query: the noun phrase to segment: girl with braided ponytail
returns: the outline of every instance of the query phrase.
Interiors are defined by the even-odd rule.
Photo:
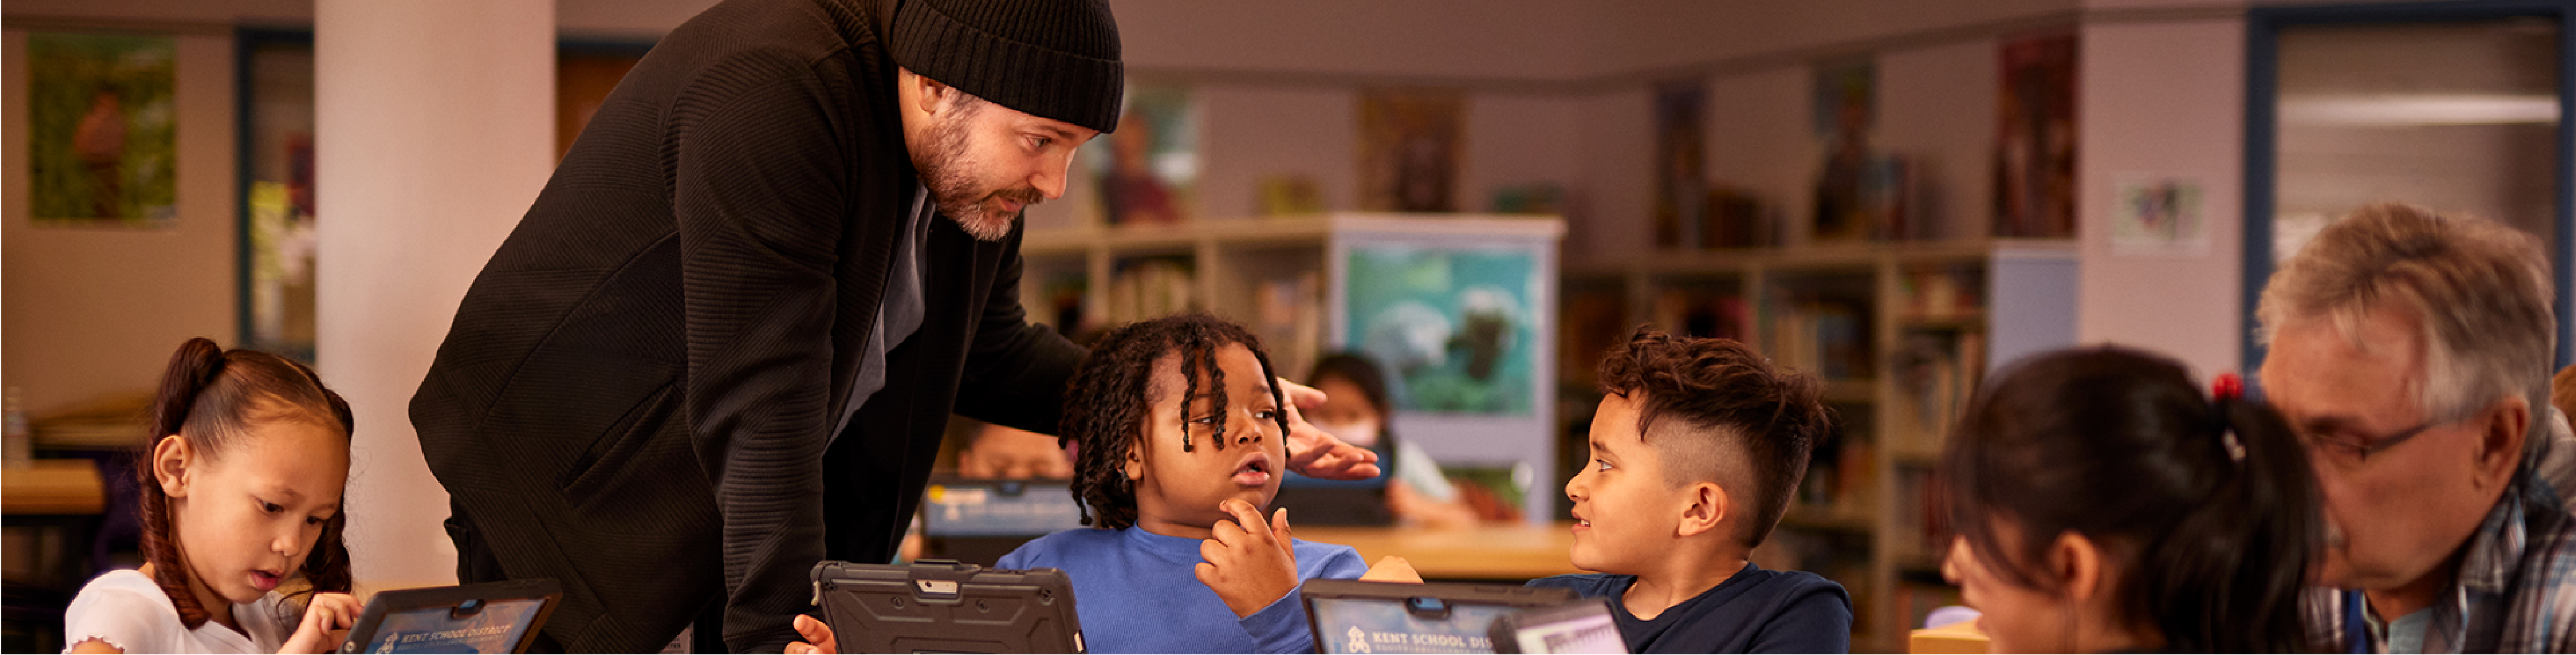
[[[2280,416],[2266,404],[2244,398],[2234,376],[2224,376],[2205,397],[2179,362],[2139,351],[2105,346],[2044,353],[2011,365],[1976,392],[1948,442],[1941,469],[1950,483],[1949,510],[1958,534],[1942,567],[1979,611],[1993,652],[2304,652],[2316,649],[2303,630],[2299,595],[2323,538],[2317,486],[2302,446]]]
[[[203,338],[187,341],[171,358],[152,405],[151,432],[138,460],[145,564],[139,569],[111,571],[89,582],[65,611],[65,634],[72,653],[330,653],[362,608],[351,596],[350,562],[343,540],[343,492],[349,468],[350,409],[309,368],[273,354],[239,349],[227,351]],[[276,590],[295,581],[301,607]]]

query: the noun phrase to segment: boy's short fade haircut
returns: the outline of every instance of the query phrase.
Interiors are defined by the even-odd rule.
[[[1759,546],[1784,515],[1793,492],[1803,478],[1813,449],[1829,428],[1829,413],[1820,401],[1820,385],[1813,376],[1780,367],[1743,344],[1730,339],[1675,337],[1640,326],[1624,345],[1612,347],[1596,372],[1603,393],[1642,402],[1637,426],[1641,439],[1662,454],[1664,476],[1675,486],[1704,480],[1720,481],[1728,451],[1741,452],[1750,485],[1749,505],[1755,512],[1744,536],[1746,546]]]

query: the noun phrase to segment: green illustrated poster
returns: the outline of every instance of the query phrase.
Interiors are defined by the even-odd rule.
[[[1399,410],[1492,415],[1526,415],[1532,412],[1539,320],[1533,309],[1537,290],[1536,255],[1526,250],[1364,245],[1351,248],[1348,264],[1346,343],[1368,354],[1400,382],[1392,390]]]
[[[93,34],[36,33],[28,38],[30,199],[33,221],[42,226],[167,227],[175,220],[175,40],[165,37]]]

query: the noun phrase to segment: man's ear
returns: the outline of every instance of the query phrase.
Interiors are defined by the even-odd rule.
[[[2483,414],[2485,421],[2478,438],[2475,466],[2477,488],[2482,490],[2496,488],[2509,481],[2520,465],[2532,415],[2530,404],[2526,398],[2515,396],[2494,404]]]
[[[1677,529],[1677,536],[1690,537],[1717,529],[1727,522],[1732,513],[1732,499],[1723,487],[1713,482],[1699,481],[1684,487],[1684,499],[1688,504],[1683,510],[1683,514]]]
[[[154,476],[166,495],[171,498],[181,498],[186,497],[190,482],[189,469],[196,459],[192,446],[183,437],[174,434],[166,436],[154,445],[152,452],[152,469]]]
[[[944,109],[943,105],[952,99],[953,88],[945,84],[904,68],[898,67],[898,88],[911,93],[898,93],[899,98],[908,97],[916,105],[909,108],[927,114],[936,114]]]
[[[2047,551],[2047,573],[2056,579],[2057,587],[2066,599],[2079,602],[2086,601],[2108,592],[2110,586],[2104,561],[2106,554],[2098,543],[2079,533],[2071,530],[2061,533]]]

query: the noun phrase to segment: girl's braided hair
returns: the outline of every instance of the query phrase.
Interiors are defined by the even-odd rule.
[[[347,401],[323,385],[311,368],[274,354],[244,349],[224,350],[209,339],[197,338],[184,342],[172,356],[161,379],[151,412],[152,430],[141,445],[135,464],[140,485],[141,552],[153,566],[155,583],[169,596],[184,626],[195,630],[211,618],[210,610],[202,606],[190,586],[191,568],[183,559],[177,537],[173,504],[154,473],[153,448],[164,437],[179,436],[204,458],[214,458],[232,449],[258,425],[278,421],[300,421],[331,429],[345,437],[339,448],[345,449],[354,421]],[[319,592],[348,593],[354,586],[344,535],[348,511],[344,494],[337,512],[324,522],[319,537],[295,570],[310,586],[298,595]]]
[[[1176,354],[1184,382],[1180,398],[1195,397],[1201,388],[1208,388],[1219,411],[1215,417],[1214,434],[1225,435],[1227,399],[1224,372],[1215,362],[1216,351],[1227,344],[1243,345],[1259,361],[1264,376],[1275,378],[1275,369],[1257,337],[1242,327],[1201,311],[1149,320],[1110,330],[1097,341],[1068,386],[1059,432],[1059,442],[1081,443],[1070,492],[1085,509],[1084,523],[1103,529],[1122,529],[1137,524],[1137,507],[1133,483],[1124,475],[1124,460],[1140,443],[1152,404],[1160,398],[1151,386],[1157,361]],[[1184,452],[1196,449],[1189,436],[1189,413],[1185,411],[1180,423]],[[1274,416],[1283,439],[1289,430],[1285,413]],[[1276,384],[1271,387],[1272,401],[1285,407],[1285,400]],[[1219,450],[1227,447],[1224,438],[1210,439]]]

